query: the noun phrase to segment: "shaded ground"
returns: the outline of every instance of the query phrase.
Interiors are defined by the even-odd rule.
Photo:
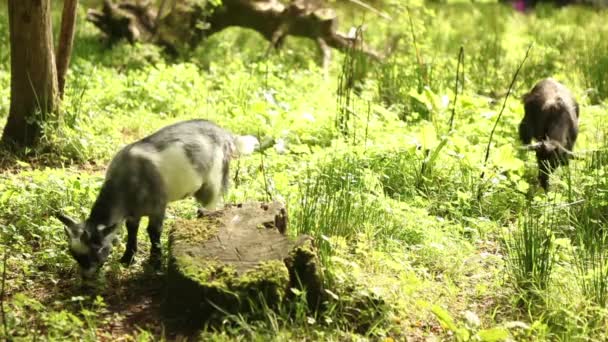
[[[95,330],[98,338],[117,341],[126,340],[126,336],[137,335],[142,328],[157,336],[175,336],[176,332],[167,331],[163,322],[161,307],[164,296],[165,284],[165,276],[140,270],[133,272],[128,271],[115,278],[107,278],[103,284],[99,284],[95,289],[86,287],[81,284],[78,278],[71,273],[67,273],[56,283],[39,284],[27,292],[47,308],[64,309],[76,315],[81,315],[83,308],[95,307],[95,296],[103,296],[104,307],[95,311],[98,315],[94,318]],[[39,326],[40,331],[44,334],[45,326]],[[141,265],[133,265],[134,269]]]

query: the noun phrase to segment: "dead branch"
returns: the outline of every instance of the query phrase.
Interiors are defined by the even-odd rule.
[[[186,0],[177,0],[172,9],[162,15],[148,3],[143,3],[130,0],[122,0],[115,4],[109,0],[105,0],[101,11],[92,9],[88,11],[87,19],[100,29],[112,43],[125,38],[130,42],[141,41],[161,45],[176,53],[185,49],[192,49],[204,39],[229,27],[240,27],[252,29],[260,33],[270,44],[269,50],[279,48],[287,36],[294,36],[308,38],[316,42],[323,56],[322,63],[326,65],[330,56],[330,48],[346,51],[355,47],[360,52],[376,60],[382,60],[386,54],[377,51],[364,44],[359,37],[352,37],[338,31],[338,18],[335,10],[326,6],[319,0],[294,0],[286,6],[277,0],[223,0],[220,7],[212,7],[207,2],[204,8],[199,3]]]

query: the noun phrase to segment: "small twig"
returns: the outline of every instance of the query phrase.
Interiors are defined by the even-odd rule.
[[[482,171],[480,178],[484,179],[485,173],[485,167],[489,158],[490,152],[490,148],[493,138],[494,133],[496,129],[500,119],[506,106],[506,103],[508,99],[517,77],[524,63],[527,59],[533,44],[530,44],[523,59],[520,64],[515,73],[510,84],[501,109],[490,134],[489,140],[486,148]]]
[[[58,82],[58,90],[60,99],[63,98],[65,85],[65,80],[72,52],[77,14],[78,0],[65,0],[62,14],[61,27],[56,58],[56,70]]]
[[[3,259],[3,266],[2,279],[0,291],[0,312],[2,316],[2,319],[5,337],[8,338],[8,326],[6,317],[6,313],[4,305],[5,292],[6,274],[7,265],[8,251],[8,246],[5,246],[4,254]]]
[[[419,75],[423,80],[425,84],[428,84],[426,77],[425,76],[427,75],[423,75],[424,70],[423,67],[424,67],[418,46],[417,47],[417,42],[414,29],[413,22],[411,16],[409,7],[407,7],[407,10],[410,27],[413,43],[415,49],[416,57],[419,69]]]
[[[429,149],[425,149],[424,152],[425,157],[422,161],[420,171],[421,176],[420,181],[421,184],[424,180],[424,176],[426,175],[428,163],[431,154],[431,150]]]
[[[349,1],[366,9],[376,14],[382,18],[388,20],[392,20],[392,18],[386,13],[375,8],[370,5],[359,0],[349,0]]]
[[[265,152],[260,152],[261,158],[261,169],[264,182],[264,187],[265,193],[267,197],[267,201],[271,201],[273,198],[273,196],[270,190],[269,191],[268,181],[266,173],[266,169],[264,164],[264,160]]]
[[[273,195],[269,189],[265,165],[264,163],[265,151],[260,151],[260,165],[263,178],[264,182],[264,187],[265,193],[267,197],[267,201],[269,201],[273,199]],[[258,137],[260,137],[260,133],[258,130]]]
[[[157,14],[154,20],[154,30],[156,31],[158,27],[159,23],[160,20],[163,14],[166,3],[166,0],[161,0]]]
[[[409,22],[410,26],[411,36],[412,34],[413,43],[415,50],[417,61],[420,66],[422,63],[419,50],[417,44],[413,23],[410,12],[409,7],[407,9]]]
[[[362,25],[359,25],[356,29],[353,40],[346,51],[344,60],[342,66],[342,70],[339,77],[338,84],[338,94],[337,99],[338,111],[337,109],[335,124],[344,138],[348,141],[349,130],[349,126],[351,115],[355,115],[353,110],[349,107],[354,107],[354,100],[352,96],[353,87],[356,79],[360,61],[356,53],[363,47]],[[359,47],[357,43],[360,43]]]
[[[552,203],[534,205],[534,208],[543,208],[550,207],[554,209],[566,208],[586,202],[585,201],[585,199],[581,199],[571,202],[558,204]]]
[[[364,136],[364,149],[365,151],[367,147],[368,135],[369,126],[371,111],[371,104],[368,100],[367,105],[367,115],[365,131]]]
[[[235,174],[233,180],[235,189],[236,188],[238,188],[240,184],[240,159],[239,157],[236,161]]]
[[[460,81],[461,93],[464,93],[465,89],[465,68],[464,49],[463,52],[461,63],[461,79]]]
[[[324,81],[325,80],[329,79],[329,70],[331,59],[331,49],[327,43],[326,44],[325,40],[320,37],[316,39],[317,43],[318,46],[323,56],[322,64]]]
[[[464,82],[464,49],[462,45],[459,51],[455,82],[454,93],[454,97],[451,116],[449,122],[449,131],[452,131],[454,123],[455,114],[458,91],[460,71],[460,67],[462,63],[462,74],[463,72],[462,82]]]

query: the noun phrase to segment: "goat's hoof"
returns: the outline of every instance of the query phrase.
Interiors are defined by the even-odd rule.
[[[135,259],[133,255],[123,255],[120,260],[120,262],[124,265],[128,267],[134,263]]]
[[[149,261],[149,265],[155,270],[160,270],[162,267],[162,258],[160,254],[153,254],[152,256],[151,254]]]
[[[197,211],[197,218],[201,218],[209,215],[210,211],[204,208],[198,208]]]
[[[160,272],[162,269],[162,263],[160,259],[152,259],[150,260],[149,261],[149,266],[152,270],[156,272]]]

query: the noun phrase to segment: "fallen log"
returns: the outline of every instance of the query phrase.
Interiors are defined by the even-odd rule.
[[[260,312],[263,307],[273,308],[293,298],[291,288],[306,289],[308,307],[315,311],[320,304],[323,291],[322,279],[317,257],[310,236],[301,236],[294,242],[286,236],[287,216],[285,208],[279,203],[264,204],[258,203],[249,203],[211,212],[203,212],[198,219],[182,219],[175,222],[170,232],[169,245],[169,258],[166,305],[172,318],[190,327],[200,327],[227,314]]]
[[[132,0],[122,0],[115,4],[108,0],[104,0],[102,11],[89,9],[87,19],[106,35],[111,43],[125,38],[131,42],[139,41],[157,44],[165,47],[170,52],[176,54],[185,49],[191,49],[196,46],[204,39],[229,27],[236,26],[255,30],[270,42],[269,49],[280,47],[288,35],[314,39],[322,54],[324,67],[327,67],[331,54],[331,48],[345,51],[354,49],[376,60],[382,60],[394,47],[398,39],[388,44],[384,53],[378,52],[364,44],[360,34],[345,34],[338,31],[338,18],[334,9],[325,6],[321,0],[293,0],[286,5],[277,0],[222,0],[220,6],[215,6],[212,1],[174,0],[171,5],[166,5],[165,0],[161,1],[161,9],[157,10],[148,2]],[[168,6],[172,7],[167,12],[164,8]]]

